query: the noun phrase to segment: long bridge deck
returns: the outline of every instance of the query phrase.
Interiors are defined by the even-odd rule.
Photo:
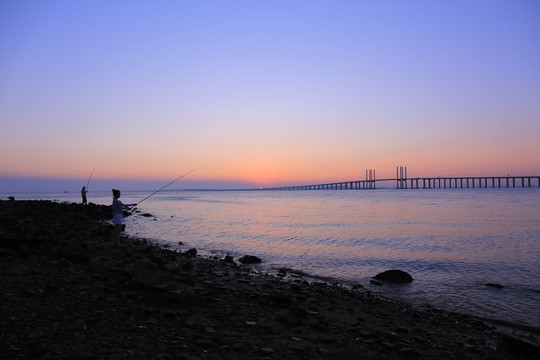
[[[440,189],[463,188],[514,188],[518,187],[523,188],[540,187],[540,176],[481,176],[479,177],[416,177],[414,178],[400,177],[392,179],[373,179],[337,182],[321,184],[290,186],[286,186],[263,188],[262,190],[274,191],[291,190],[365,190],[377,188],[377,183],[386,182],[396,182],[396,189]]]

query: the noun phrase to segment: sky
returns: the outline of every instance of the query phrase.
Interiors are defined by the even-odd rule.
[[[274,0],[270,1],[140,1],[0,0],[0,187],[8,191],[22,178],[35,190],[43,179],[87,180],[93,169],[95,181],[128,180],[168,181],[202,165],[188,180],[209,184],[293,185],[364,179],[366,169],[375,169],[378,178],[395,177],[397,166],[407,166],[409,176],[454,176],[539,175],[540,171],[540,4],[537,0],[367,1]]]

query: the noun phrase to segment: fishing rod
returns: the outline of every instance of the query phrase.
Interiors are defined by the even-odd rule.
[[[149,195],[140,201],[133,205],[133,207],[137,206],[142,202],[159,192],[168,186],[181,179],[191,173],[201,168],[202,166],[195,168],[173,180],[167,184]]]
[[[86,191],[88,191],[90,181],[95,170],[97,166],[97,164],[96,164],[91,173],[88,180],[86,187]]]

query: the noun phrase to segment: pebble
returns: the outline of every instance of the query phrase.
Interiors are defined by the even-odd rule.
[[[261,352],[265,354],[272,354],[276,351],[272,348],[270,348],[264,347],[266,348],[261,348]]]

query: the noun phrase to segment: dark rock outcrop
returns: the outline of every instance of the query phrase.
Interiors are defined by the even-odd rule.
[[[167,274],[165,269],[160,269],[158,265],[152,262],[145,259],[137,261],[132,277],[131,282],[131,286],[137,289],[146,290],[144,289],[160,291],[167,289]]]
[[[239,259],[237,260],[239,261],[243,264],[258,264],[262,262],[263,261],[259,258],[255,256],[249,255],[245,255]]]
[[[228,255],[227,254],[223,260],[225,263],[234,264],[235,264],[234,259],[232,256]]]
[[[380,281],[383,281],[391,283],[409,283],[413,281],[413,279],[411,275],[401,270],[387,270],[374,276],[374,278]]]
[[[504,288],[504,286],[500,284],[494,283],[486,283],[485,286],[491,287],[495,288],[500,289]]]
[[[509,353],[517,357],[517,356],[531,359],[536,358],[536,359],[540,358],[540,346],[532,343],[524,339],[520,339],[516,337],[506,334],[502,334],[499,339],[497,343],[497,350],[502,353]]]

